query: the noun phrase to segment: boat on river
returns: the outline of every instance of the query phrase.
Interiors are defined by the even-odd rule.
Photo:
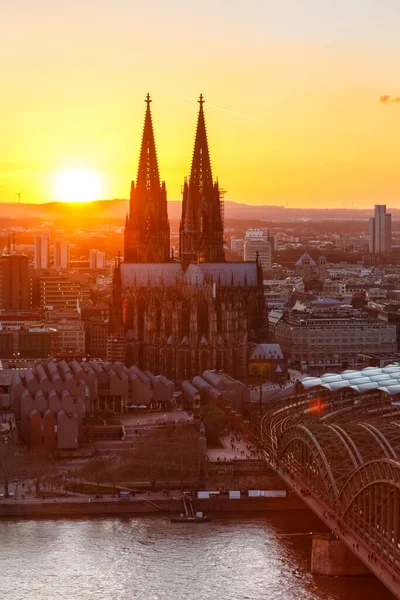
[[[202,511],[195,512],[193,508],[192,502],[190,496],[183,494],[182,499],[183,501],[184,513],[182,513],[178,516],[171,516],[170,520],[172,524],[173,523],[201,523],[208,522],[211,520],[209,516],[204,515]]]
[[[203,515],[199,516],[201,515],[187,516],[182,514],[178,516],[171,516],[170,520],[172,524],[173,523],[199,523],[210,522],[211,520],[210,516]]]

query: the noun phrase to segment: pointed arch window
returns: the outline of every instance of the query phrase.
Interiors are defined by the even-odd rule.
[[[208,220],[206,212],[202,211],[200,215],[200,234],[203,235],[207,235],[209,227]]]
[[[206,299],[202,298],[203,299],[199,299],[197,307],[197,325],[199,334],[207,336],[209,332],[209,308]]]
[[[182,335],[189,335],[190,333],[190,301],[187,299],[185,299],[182,306],[181,318],[182,328]]]
[[[139,340],[143,340],[145,336],[145,318],[147,307],[147,303],[145,299],[146,298],[141,297],[138,302],[137,311],[138,333],[138,338]]]
[[[146,230],[147,234],[150,234],[152,231],[153,221],[151,213],[149,212],[146,217]]]

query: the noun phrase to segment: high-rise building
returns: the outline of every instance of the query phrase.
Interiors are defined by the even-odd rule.
[[[54,266],[66,269],[69,267],[70,259],[70,241],[56,240],[54,247]]]
[[[29,309],[29,286],[28,265],[29,267],[28,257],[24,255],[11,254],[0,256],[0,309],[12,309],[25,310]]]
[[[105,252],[100,251],[96,249],[90,249],[90,255],[89,253],[90,261],[90,269],[104,269],[106,265],[106,259]]]
[[[45,269],[49,268],[50,264],[50,238],[48,234],[35,236],[34,243],[34,269]]]
[[[264,234],[261,230],[248,230],[246,233],[244,243],[244,258],[245,262],[254,262],[258,256],[263,271],[267,271],[271,269],[271,245],[268,240],[268,236]]]
[[[234,252],[241,253],[243,256],[244,244],[244,239],[240,238],[231,238],[231,250]]]
[[[370,218],[369,237],[369,249],[370,253],[379,254],[383,254],[391,252],[392,243],[391,238],[391,214],[386,213],[386,205],[375,205],[375,216]]]
[[[85,324],[86,351],[90,356],[104,359],[106,357],[109,328],[108,321],[100,317],[91,317]],[[126,356],[126,350],[125,352],[125,358]]]

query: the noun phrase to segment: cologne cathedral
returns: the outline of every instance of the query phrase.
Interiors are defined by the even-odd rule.
[[[126,338],[127,347],[127,362],[175,380],[189,379],[207,369],[222,370],[236,377],[246,376],[249,353],[253,342],[264,341],[267,325],[263,292],[261,265],[257,262],[226,262],[224,254],[222,199],[218,183],[213,181],[204,114],[204,101],[201,95],[190,177],[184,182],[181,220],[179,234],[179,257],[170,251],[170,229],[168,217],[166,185],[160,179],[150,105],[151,100],[147,94],[145,118],[137,178],[131,185],[129,212],[126,217],[124,240],[124,259],[115,265],[110,325],[112,335]]]

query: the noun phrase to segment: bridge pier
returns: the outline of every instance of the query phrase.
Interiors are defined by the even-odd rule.
[[[370,570],[349,550],[344,542],[331,534],[319,534],[312,537],[311,572],[316,575],[331,576],[342,576],[371,575]]]

